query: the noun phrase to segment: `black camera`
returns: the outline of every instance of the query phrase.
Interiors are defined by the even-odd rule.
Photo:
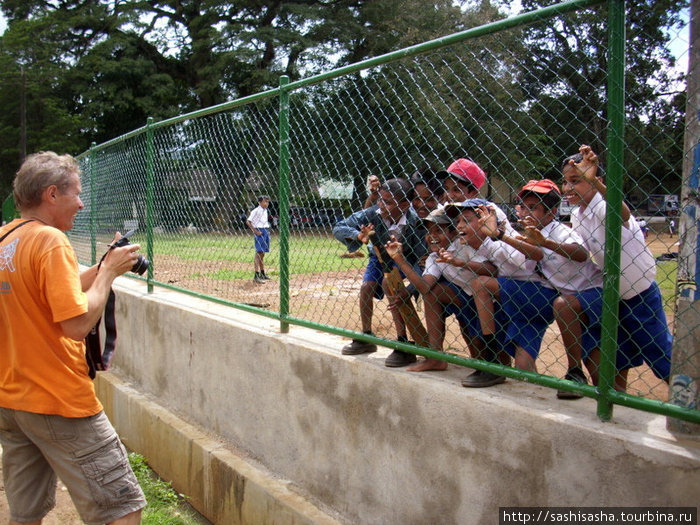
[[[143,275],[147,270],[150,264],[149,260],[138,253],[138,257],[137,261],[131,269],[132,273],[136,273],[139,275]],[[136,230],[132,230],[127,233],[123,236],[117,241],[110,245],[110,249],[126,246],[130,244],[129,238],[135,234]]]

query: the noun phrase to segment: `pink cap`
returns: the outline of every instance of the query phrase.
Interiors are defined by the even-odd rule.
[[[486,176],[483,170],[474,162],[468,159],[461,158],[455,161],[450,165],[446,171],[441,171],[436,174],[439,178],[453,177],[459,180],[465,181],[473,185],[477,190],[482,187],[486,180]]]

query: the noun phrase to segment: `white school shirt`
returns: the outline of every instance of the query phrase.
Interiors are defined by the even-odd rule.
[[[463,268],[435,260],[440,254],[431,251],[426,260],[423,276],[431,275],[437,279],[441,277],[459,286],[469,295],[474,295],[470,285],[470,281],[479,275],[468,268]],[[458,240],[454,240],[447,249],[448,252],[454,253],[455,257],[464,261],[471,261],[480,263],[487,262],[486,258],[477,254],[475,249],[467,244],[463,244]]]
[[[544,257],[538,265],[546,280],[542,283],[545,287],[554,289],[564,294],[570,294],[592,288],[602,287],[603,283],[602,273],[596,264],[590,259],[583,262],[577,262],[556,253],[542,246]],[[579,234],[569,227],[557,221],[552,221],[540,230],[544,237],[561,244],[578,244],[585,247],[585,243]]]
[[[620,295],[622,299],[629,299],[648,289],[655,282],[656,272],[656,266],[654,258],[646,244],[642,230],[634,217],[630,216],[627,227],[622,226],[621,242],[622,246],[620,265],[621,269],[620,282]],[[601,270],[604,266],[605,238],[605,220],[607,205],[605,199],[597,192],[585,209],[580,206],[573,211],[571,215],[572,228],[583,238],[593,260]]]
[[[402,215],[398,222],[394,223],[388,218],[383,217],[379,209],[377,209],[377,214],[382,220],[386,226],[390,236],[395,236],[397,240],[401,241],[403,232],[407,224],[407,218],[406,213]]]
[[[268,210],[262,206],[258,206],[252,210],[248,218],[253,227],[257,229],[262,228],[269,228],[270,226],[268,218]]]
[[[523,253],[504,242],[487,237],[483,242],[477,253],[493,263],[497,268],[499,277],[504,277],[515,280],[538,282],[542,283],[544,279],[535,273],[536,261],[527,258]],[[515,236],[517,232],[505,230],[509,236]]]

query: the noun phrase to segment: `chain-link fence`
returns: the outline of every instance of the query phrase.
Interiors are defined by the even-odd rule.
[[[684,107],[675,115],[673,96],[628,85],[627,105],[615,114],[614,94],[624,88],[614,75],[625,67],[608,38],[609,25],[619,14],[608,12],[622,3],[569,2],[453,35],[203,111],[152,124],[82,154],[84,209],[70,235],[83,262],[96,261],[116,231],[137,230],[132,239],[152,263],[146,276],[150,284],[176,288],[280,319],[283,330],[294,323],[357,339],[348,352],[372,350],[367,344],[378,343],[409,352],[393,364],[407,364],[417,352],[419,366],[440,368],[449,362],[478,368],[482,382],[492,372],[557,388],[561,397],[591,396],[605,406],[614,402],[699,422],[700,411],[667,403],[670,347],[663,337],[666,319],[673,334]],[[616,290],[603,298],[602,248],[597,252],[590,239],[604,239],[604,234],[572,216],[572,205],[581,203],[580,182],[562,172],[562,159],[578,151],[581,144],[589,144],[608,170],[610,209],[622,191],[634,217],[622,231],[622,265],[652,261],[623,292],[622,301],[647,292],[655,270],[665,317],[637,332],[610,334],[609,326],[618,327]],[[416,311],[422,330],[389,307],[401,303],[382,274],[392,268],[378,263],[372,245],[362,244],[372,223],[378,247],[394,235],[401,243],[405,309]],[[468,158],[482,168],[487,180],[477,193],[504,211],[494,228],[486,209],[446,206],[448,219],[421,220],[433,209],[474,196],[479,176],[472,166],[454,166],[452,175],[439,174],[459,158]],[[268,196],[269,252],[260,246],[248,221],[261,195]],[[541,185],[521,193],[528,180],[554,180],[564,202],[540,203]],[[624,121],[623,157],[612,156],[622,134],[611,137],[608,131]],[[631,361],[605,371],[619,344]],[[615,376],[626,377],[626,395],[589,385],[612,386]],[[380,256],[402,260],[397,243]],[[645,337],[656,354],[631,347]],[[672,40],[688,51],[683,27]],[[374,194],[367,181],[375,174],[383,186]],[[578,235],[565,227],[554,234],[554,225],[573,221]],[[635,322],[642,314],[632,306],[623,311]],[[611,277],[625,281],[630,274],[625,268]],[[608,240],[620,239],[613,220]],[[645,295],[640,308],[653,309]],[[613,316],[606,326],[604,310]],[[388,181],[402,177],[408,184]]]

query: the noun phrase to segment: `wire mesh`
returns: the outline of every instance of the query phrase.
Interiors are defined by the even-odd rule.
[[[145,243],[147,229],[152,233],[152,280],[227,301],[280,312],[280,232],[289,231],[289,316],[359,333],[367,329],[388,340],[413,336],[392,318],[389,299],[360,301],[373,248],[337,239],[338,229],[363,210],[368,197],[387,225],[399,222],[398,235],[405,242],[412,227],[423,244],[414,247],[418,280],[428,275],[425,256],[440,244],[420,218],[440,205],[460,199],[460,186],[435,176],[458,158],[469,158],[481,167],[488,179],[477,195],[497,205],[515,228],[530,211],[517,196],[529,180],[552,179],[562,188],[562,160],[588,143],[606,164],[606,66],[577,52],[559,56],[551,46],[553,31],[563,33],[563,25],[576,23],[574,14],[502,31],[290,91],[290,151],[289,196],[279,190],[279,102],[274,96],[262,97],[243,105],[153,128],[153,174],[147,170],[148,143],[144,132],[82,155],[86,208],[71,234],[82,262],[95,261],[116,231],[137,230],[131,242]],[[651,115],[675,119],[669,94],[648,97],[643,108],[638,98],[629,97],[625,160],[624,194],[635,218],[623,238],[623,265],[651,258],[662,302],[665,316],[673,332],[683,126],[658,125]],[[457,355],[482,357],[484,325],[475,302],[459,322],[449,301],[468,301],[477,288],[495,307],[496,331],[507,332],[513,308],[537,306],[537,313],[520,313],[519,320],[532,329],[538,315],[546,326],[539,346],[529,331],[521,332],[531,351],[514,362],[548,376],[571,379],[572,362],[554,314],[554,294],[545,293],[551,312],[529,296],[524,298],[493,278],[470,276],[457,291],[450,284],[451,272],[442,268],[430,296],[408,289],[420,319],[427,327],[431,348]],[[669,384],[635,354],[624,385],[631,395],[667,401]],[[270,197],[267,210],[271,243],[261,262],[269,280],[257,279],[255,235],[248,221],[262,194]],[[558,288],[537,276],[535,261],[510,260],[513,271],[488,250],[474,248],[470,254],[484,254],[499,276]],[[380,192],[378,202],[368,187],[368,177],[376,175],[382,184],[397,177],[411,182],[404,194]],[[606,32],[581,21],[587,46],[603,57],[608,47]],[[589,287],[560,260],[562,269],[582,290],[567,288],[560,295],[571,298],[584,289],[602,287],[600,268],[591,272]],[[469,213],[452,213],[454,220],[444,247],[467,237]],[[587,345],[594,348],[600,327],[589,317],[578,317],[576,325],[584,329]],[[581,243],[590,263],[590,238],[601,236],[584,228],[566,242]],[[407,226],[385,210],[392,199],[406,202]],[[572,221],[572,205],[564,199],[552,218],[566,225]],[[631,282],[632,296],[646,291],[647,286]],[[605,19],[598,9],[587,9],[585,17]],[[538,57],[531,53],[538,41],[546,52]],[[584,374],[586,382],[594,381],[595,365]],[[388,241],[377,225],[377,245]],[[663,352],[654,357],[660,364],[670,356]],[[516,239],[525,233],[507,230],[507,235]],[[150,176],[153,190],[152,202],[147,199]],[[643,334],[657,342],[659,333]],[[557,259],[546,249],[550,264]],[[503,242],[482,239],[483,245]],[[371,293],[382,295],[380,284]],[[522,327],[513,326],[511,336]]]

